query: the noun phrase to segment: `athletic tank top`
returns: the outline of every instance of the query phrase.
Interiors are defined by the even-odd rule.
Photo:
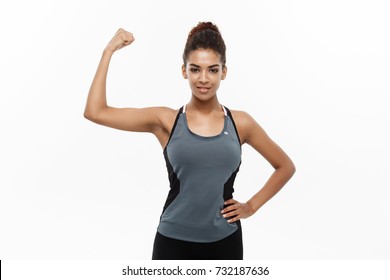
[[[161,234],[168,237],[193,242],[213,242],[223,239],[237,230],[238,222],[228,224],[227,219],[223,218],[220,212],[224,207],[224,201],[233,197],[233,184],[241,163],[241,145],[236,127],[229,109],[222,106],[225,114],[223,130],[217,135],[208,137],[196,134],[189,130],[184,105],[179,111],[174,124],[167,144],[164,150],[164,156],[166,163],[170,185],[170,190],[162,212],[157,230]]]

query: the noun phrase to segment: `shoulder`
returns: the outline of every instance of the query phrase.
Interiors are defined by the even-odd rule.
[[[256,120],[247,112],[246,111],[229,109],[239,134],[241,141],[242,144],[247,143],[251,136],[254,130],[254,128],[259,128],[260,126]]]
[[[150,107],[149,109],[153,110],[159,121],[162,129],[167,132],[170,133],[170,131],[175,120],[177,115],[178,115],[180,108],[176,108],[176,109],[168,107],[162,106],[158,106],[160,107]]]
[[[232,118],[233,118],[236,124],[245,125],[243,126],[247,125],[253,121],[254,121],[253,117],[248,113],[246,111],[236,110],[230,109],[231,115],[232,113]]]

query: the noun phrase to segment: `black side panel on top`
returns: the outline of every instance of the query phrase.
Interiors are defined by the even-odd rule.
[[[185,106],[182,106],[179,110],[174,122],[173,127],[172,127],[170,135],[166,145],[164,149],[164,153],[172,136],[178,121],[180,115],[183,111],[183,107]]]
[[[167,154],[167,147],[170,140],[173,134],[178,121],[180,115],[183,111],[183,105],[179,110],[172,128],[171,131],[168,141],[165,147],[163,152],[165,161],[166,161],[166,165],[168,173],[168,177],[170,184],[170,190],[164,206],[163,209],[162,213],[165,213],[164,212],[168,206],[172,203],[179,193],[180,191],[180,182],[177,177],[176,173],[174,171]]]
[[[228,179],[224,185],[224,191],[223,196],[225,201],[232,198],[233,196],[234,189],[233,186],[235,179],[240,167],[241,163],[240,164],[237,168],[232,174],[229,179]]]
[[[167,149],[165,149],[164,152],[164,156],[166,163],[170,185],[170,190],[162,212],[163,214],[166,209],[174,200],[176,198],[180,191],[180,181],[177,177],[176,173],[174,171],[172,166],[169,161],[167,154]]]
[[[238,140],[240,144],[241,145],[242,145],[239,135],[236,125],[233,118],[230,110],[226,107],[225,108],[227,112],[227,114],[230,118],[233,124]]]

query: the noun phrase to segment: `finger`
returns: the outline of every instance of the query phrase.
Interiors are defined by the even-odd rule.
[[[129,39],[131,40],[133,38],[133,34],[132,33],[125,30],[121,28],[119,28],[116,33],[116,35],[118,35],[122,37],[122,39],[126,40]]]
[[[127,40],[131,41],[133,38],[133,34],[129,32],[125,32],[124,34],[125,40]]]
[[[235,203],[228,206],[224,208],[223,209],[221,212],[221,213],[225,213],[239,208],[242,206],[242,203],[240,203],[237,201],[235,201]]]
[[[125,34],[121,33],[120,36],[120,37],[123,41],[125,43],[129,41],[129,36]]]
[[[121,40],[120,44],[117,49],[118,50],[124,47],[130,45],[134,40],[134,36],[133,38],[131,33],[128,33],[131,35],[127,35],[123,33],[119,33],[121,34],[118,34],[118,36]]]
[[[224,205],[234,204],[238,202],[237,201],[233,199],[228,199],[230,200],[226,200],[224,203]]]
[[[223,214],[223,217],[226,218],[232,217],[238,215],[239,215],[239,210],[233,210],[235,211],[231,211],[225,214]]]
[[[131,35],[130,35],[124,39],[124,41],[128,46],[130,44],[135,40],[133,36]]]
[[[221,210],[221,213],[226,213],[232,211],[233,211],[239,208],[239,204],[235,204],[228,206]]]
[[[239,220],[240,220],[240,216],[239,215],[235,217],[226,221],[229,223],[233,223]]]

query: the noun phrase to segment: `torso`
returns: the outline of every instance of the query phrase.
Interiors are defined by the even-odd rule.
[[[187,114],[185,105],[182,111],[177,114],[171,128],[171,133],[168,144],[164,147],[164,152],[170,185],[170,190],[160,220],[158,231],[163,235],[176,239],[194,242],[212,242],[223,239],[237,230],[237,224],[227,222],[220,213],[224,206],[223,202],[233,197],[233,188],[234,180],[241,164],[241,144],[238,138],[232,117],[230,117],[228,109],[221,106],[221,115],[219,111],[211,112],[208,118],[193,114]]]

